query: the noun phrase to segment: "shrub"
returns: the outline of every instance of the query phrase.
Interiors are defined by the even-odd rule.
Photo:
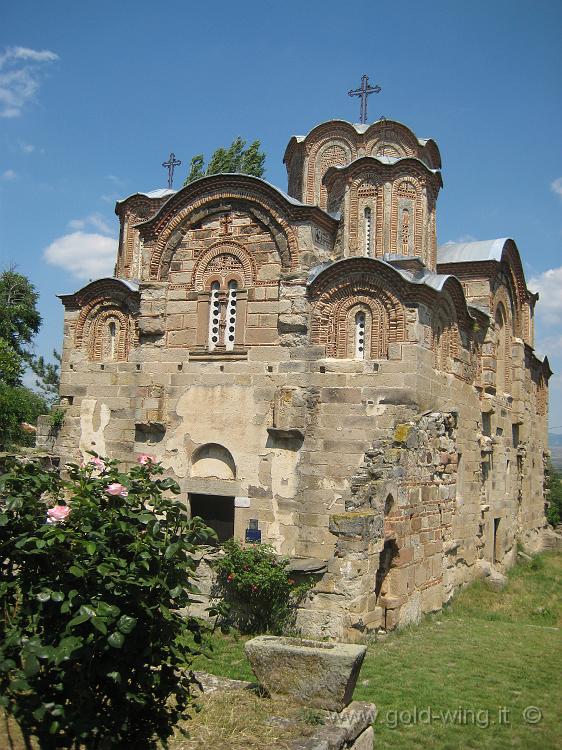
[[[562,475],[554,467],[551,462],[549,463],[547,475],[548,504],[547,515],[547,519],[550,524],[554,526],[562,523]]]
[[[311,583],[307,581],[297,585],[286,569],[287,559],[279,556],[270,545],[252,545],[244,548],[235,538],[223,543],[224,555],[214,562],[217,578],[216,595],[221,597],[228,606],[232,620],[242,632],[252,633],[267,632],[278,634],[289,625],[294,606],[310,587]]]
[[[202,635],[197,621],[182,618],[177,610],[189,605],[195,547],[214,533],[199,520],[189,521],[183,506],[164,493],[179,493],[177,484],[169,478],[152,478],[164,474],[161,467],[148,461],[121,474],[116,463],[95,458],[85,466],[69,465],[69,481],[32,463],[14,463],[0,479],[0,705],[17,720],[25,734],[38,736],[41,748],[65,748],[82,744],[89,748],[153,747],[157,738],[165,739],[188,708],[193,674],[188,670]]]
[[[54,434],[58,433],[64,423],[65,419],[65,410],[61,408],[57,408],[52,410],[50,414],[50,431]]]
[[[24,446],[33,446],[35,442],[35,435],[26,433],[22,428],[22,423],[35,423],[38,416],[44,413],[47,408],[45,402],[40,396],[24,386],[12,386],[0,381],[0,450],[10,450],[15,447]]]

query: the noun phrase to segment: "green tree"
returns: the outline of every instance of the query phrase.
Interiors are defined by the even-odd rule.
[[[50,363],[45,361],[45,359],[41,356],[32,359],[30,363],[32,369],[37,377],[36,386],[47,403],[50,404],[57,400],[59,393],[61,355],[54,349],[53,354],[54,362]]]
[[[4,338],[0,338],[0,382],[10,386],[18,386],[21,382],[25,367],[23,359]]]
[[[221,173],[239,173],[248,174],[259,177],[263,177],[264,171],[265,155],[260,149],[261,144],[259,140],[254,141],[247,148],[245,140],[238,136],[228,148],[219,147],[212,155],[206,168],[204,154],[199,154],[193,157],[191,161],[190,171],[184,183],[185,186],[197,179],[209,175]]]
[[[42,320],[37,308],[38,295],[32,283],[24,276],[11,268],[0,274],[0,338],[7,342],[14,350],[18,354],[27,360],[31,357],[29,348],[34,336],[38,333]]]
[[[48,409],[43,397],[22,385],[22,380],[27,364],[33,368],[35,363],[39,363],[39,377],[45,376],[43,392],[47,393],[53,389],[56,372],[56,366],[46,364],[42,358],[35,359],[31,351],[33,339],[41,324],[41,317],[37,309],[38,295],[33,285],[26,277],[11,268],[0,274],[0,449],[5,450],[17,446],[34,444],[33,426],[38,416]]]
[[[11,386],[0,380],[0,450],[9,450],[19,446],[33,446],[35,442],[35,436],[32,428],[35,424],[39,415],[43,414],[48,410],[45,402],[40,395],[21,385]]]

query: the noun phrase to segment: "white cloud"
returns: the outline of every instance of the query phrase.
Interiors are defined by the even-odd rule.
[[[33,61],[34,62],[47,62],[59,59],[57,54],[47,50],[39,51],[28,48],[20,47],[12,47],[5,50],[7,51],[0,56],[0,66],[8,59]]]
[[[113,228],[106,221],[100,213],[94,213],[84,218],[71,220],[68,224],[68,228],[75,230],[81,230],[89,226],[105,234],[113,234]]]
[[[9,181],[13,180],[17,177],[17,173],[13,170],[11,169],[7,169],[9,170],[4,171],[0,177],[0,179],[7,181]]]
[[[562,198],[562,177],[555,179],[551,184],[551,190],[555,193],[561,198]]]
[[[22,47],[8,47],[0,56],[0,117],[7,118],[12,118],[20,116],[25,105],[34,99],[39,87],[41,75],[45,64],[58,60],[58,55],[52,51],[46,50],[40,51]]]
[[[537,315],[548,325],[562,323],[562,265],[561,267],[550,269],[529,279],[528,286],[532,291],[538,291],[540,296],[536,307]]]
[[[112,275],[117,253],[117,239],[100,234],[78,231],[62,236],[54,240],[45,250],[43,256],[46,261],[67,271],[79,279],[93,279]]]
[[[472,235],[468,234],[463,234],[465,235],[461,235],[456,239],[445,242],[444,245],[467,243],[474,242],[478,241],[477,238]]]
[[[107,179],[115,185],[119,187],[123,187],[126,183],[125,181],[117,176],[113,175],[107,175]]]
[[[27,143],[20,142],[20,147],[23,153],[28,154],[32,154],[35,150],[35,145]]]

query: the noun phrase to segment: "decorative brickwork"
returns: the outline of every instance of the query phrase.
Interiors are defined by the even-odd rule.
[[[408,128],[396,123],[384,120],[377,124],[376,128],[370,128],[371,132],[366,143],[366,152],[373,156],[384,156],[398,158],[409,156],[414,156],[421,159],[423,150],[415,137]]]
[[[368,255],[372,257],[382,257],[384,251],[383,240],[384,198],[384,183],[380,175],[375,172],[371,172],[357,177],[352,183],[350,190],[349,253],[356,255]],[[370,252],[365,251],[365,208],[371,209],[370,221]]]
[[[422,244],[423,211],[422,192],[422,187],[419,180],[414,177],[410,176],[405,179],[401,177],[394,181],[392,187],[392,195],[390,227],[391,245],[390,252],[395,254],[414,255],[423,259]],[[406,229],[407,235],[403,234]]]
[[[210,288],[212,281],[216,280],[227,287],[230,280],[235,279],[240,287],[250,287],[254,285],[256,277],[256,271],[254,259],[249,254],[242,245],[231,242],[219,242],[208,249],[197,258],[192,277],[192,287],[197,290],[202,291]]]
[[[141,267],[139,231],[136,225],[148,219],[155,214],[168,197],[158,198],[151,198],[138,194],[117,205],[116,210],[121,222],[121,232],[117,260],[115,270],[115,276],[122,278],[139,278]]]
[[[458,327],[455,321],[445,314],[436,313],[433,328],[433,345],[435,368],[440,371],[449,373],[453,373],[453,361],[458,357],[460,345],[459,340],[460,339]]]
[[[323,178],[329,167],[345,166],[350,161],[351,148],[349,144],[335,143],[331,141],[321,149],[320,149],[315,157],[309,156],[309,173],[313,164],[315,164],[314,197],[310,202],[315,202],[314,198],[319,195],[318,205],[325,210],[327,203],[327,196],[325,187],[322,183]]]
[[[114,301],[109,299],[98,299],[92,301],[82,309],[76,328],[75,340],[77,348],[85,347],[89,358],[94,361],[126,361],[131,347],[136,344],[136,332],[133,320],[128,312],[116,305]]]
[[[363,255],[362,236],[364,209],[369,206],[375,218],[373,236],[373,257],[381,257],[385,254],[419,257],[430,270],[435,269],[436,255],[434,212],[436,198],[440,185],[440,179],[417,160],[409,159],[392,164],[383,163],[369,157],[364,157],[357,160],[343,170],[328,169],[324,179],[327,192],[327,202],[332,210],[341,210],[346,201],[349,207],[349,215],[347,222],[349,255]],[[348,198],[342,195],[342,188],[347,191]]]
[[[373,273],[343,270],[341,274],[331,278],[322,291],[318,290],[313,296],[317,299],[313,309],[311,333],[311,343],[326,346],[326,357],[353,358],[355,349],[354,332],[354,324],[357,313],[364,312],[366,320],[366,343],[365,356],[373,359],[386,358],[388,354],[388,344],[405,340],[405,312],[403,306],[393,292],[385,285],[383,280],[377,278]]]
[[[332,165],[348,164],[359,157],[367,155],[376,157],[397,159],[411,157],[418,159],[432,169],[440,169],[441,161],[439,151],[434,141],[430,140],[421,141],[405,126],[400,123],[384,119],[373,123],[364,130],[345,122],[337,120],[322,124],[313,129],[304,139],[292,138],[287,148],[284,159],[288,171],[289,195],[310,204],[325,206],[323,196],[321,158],[321,152],[332,144],[339,144],[347,154],[346,160],[340,163],[341,154],[331,153]],[[303,163],[306,164],[303,183]]]
[[[152,248],[149,273],[151,279],[162,279],[166,277],[173,253],[190,227],[200,221],[203,216],[232,209],[232,202],[266,222],[275,239],[282,265],[288,268],[296,266],[298,259],[298,247],[294,231],[286,219],[289,206],[283,206],[280,196],[273,190],[264,189],[264,182],[259,185],[245,184],[251,180],[245,176],[235,177],[226,177],[221,181],[215,178],[213,182],[225,183],[210,191],[208,184],[193,183],[168,201],[161,211],[150,221],[142,225],[141,232],[146,240],[154,243]]]

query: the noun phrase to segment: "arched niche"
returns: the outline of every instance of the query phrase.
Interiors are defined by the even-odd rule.
[[[194,451],[191,460],[191,477],[208,478],[213,478],[227,480],[232,480],[236,478],[236,467],[234,459],[230,451],[220,444],[214,443],[209,443],[201,446]]]

